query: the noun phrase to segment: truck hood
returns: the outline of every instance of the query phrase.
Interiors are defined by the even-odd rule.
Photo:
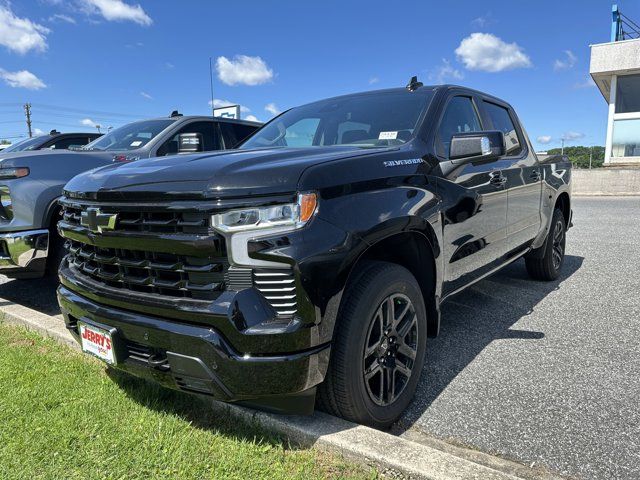
[[[238,150],[192,155],[177,155],[145,159],[125,164],[114,164],[92,170],[76,176],[65,186],[68,195],[85,198],[115,197],[138,191],[141,195],[136,198],[147,198],[169,195],[209,198],[231,198],[258,195],[273,195],[290,193],[296,190],[298,181],[303,171],[311,165],[339,159],[369,155],[396,149],[387,147],[381,148],[335,147],[285,148],[268,148],[248,150]]]
[[[68,159],[78,159],[84,156],[88,156],[97,160],[104,160],[105,163],[113,161],[113,152],[103,152],[64,150],[46,150],[38,150],[18,152],[8,152],[3,154],[0,150],[0,168],[23,167],[29,167],[54,161],[59,162]]]

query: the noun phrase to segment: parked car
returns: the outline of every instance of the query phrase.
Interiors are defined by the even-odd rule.
[[[540,162],[511,105],[495,97],[460,86],[424,86],[413,78],[408,87],[340,96],[291,109],[269,122],[235,151],[146,160],[132,164],[106,166],[74,177],[65,187],[60,231],[69,243],[69,255],[61,266],[58,298],[67,327],[86,351],[115,367],[176,389],[288,413],[311,413],[316,399],[324,410],[350,420],[380,427],[392,425],[413,398],[425,359],[426,338],[439,334],[441,302],[522,256],[533,279],[555,280],[563,265],[566,229],[571,225],[570,163],[561,155]]]
[[[47,270],[56,274],[63,252],[63,243],[56,230],[60,209],[58,202],[66,182],[79,173],[100,166],[118,162],[126,162],[159,155],[164,156],[178,154],[209,151],[230,148],[259,128],[260,123],[200,116],[183,116],[174,112],[171,117],[134,122],[114,130],[77,150],[44,150],[0,153],[0,273],[15,278],[31,278],[43,276]]]
[[[96,139],[103,135],[99,133],[61,133],[55,130],[51,130],[49,134],[36,136],[31,138],[26,138],[18,142],[12,144],[3,149],[3,153],[12,153],[47,149],[52,150],[65,150],[71,148],[79,148]]]

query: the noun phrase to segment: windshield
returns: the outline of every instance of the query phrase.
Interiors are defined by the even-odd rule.
[[[153,120],[136,122],[120,127],[84,146],[81,150],[116,151],[125,151],[138,149],[143,147],[166,128],[174,122],[174,120]]]
[[[17,152],[24,151],[33,150],[37,148],[42,144],[43,140],[43,135],[38,137],[28,138],[20,141],[9,146],[4,149],[2,153],[11,152]]]
[[[365,147],[374,147],[404,144],[412,138],[419,119],[431,96],[431,91],[424,90],[420,92],[397,91],[379,92],[342,97],[317,102],[289,110],[258,131],[239,147],[243,149],[266,147],[300,147],[346,145]]]

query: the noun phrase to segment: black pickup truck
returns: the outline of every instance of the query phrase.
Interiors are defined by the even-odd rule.
[[[571,225],[570,164],[563,156],[539,161],[511,105],[493,96],[458,86],[425,86],[413,79],[407,87],[348,95],[316,102],[286,111],[254,134],[235,151],[150,159],[104,167],[75,177],[65,187],[59,228],[71,252],[61,266],[58,297],[66,325],[84,348],[112,366],[180,390],[290,413],[311,413],[317,398],[322,409],[348,419],[379,427],[388,427],[411,401],[424,363],[427,338],[438,335],[442,301],[522,256],[533,279],[554,280],[563,265],[566,228]]]

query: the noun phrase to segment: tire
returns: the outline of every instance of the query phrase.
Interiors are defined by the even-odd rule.
[[[60,265],[67,252],[64,246],[64,239],[59,234],[55,227],[49,230],[49,245],[47,259],[46,276],[50,278],[57,278]]]
[[[553,215],[551,226],[544,245],[540,248],[544,250],[541,252],[533,252],[525,258],[525,264],[529,275],[535,280],[550,281],[557,279],[564,263],[566,240],[566,228],[564,216],[561,210],[555,209]]]
[[[357,271],[347,287],[334,334],[331,357],[326,378],[319,390],[319,407],[327,412],[348,420],[378,428],[388,428],[397,420],[413,398],[425,359],[427,328],[426,309],[419,285],[411,273],[402,266],[384,262],[367,262]],[[391,322],[391,305],[395,313],[396,322]],[[382,333],[386,325],[388,334]],[[391,391],[391,385],[395,385],[395,391]]]

